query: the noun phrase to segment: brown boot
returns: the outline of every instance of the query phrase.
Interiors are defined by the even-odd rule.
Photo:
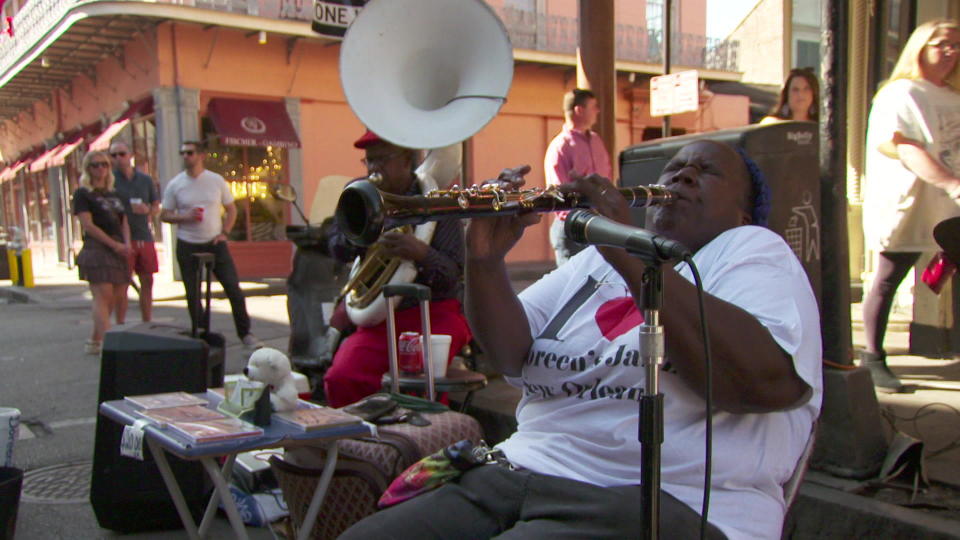
[[[904,393],[906,390],[905,386],[889,368],[886,363],[886,354],[882,352],[877,353],[861,350],[859,354],[861,361],[861,366],[866,367],[870,372],[875,387],[894,393]]]

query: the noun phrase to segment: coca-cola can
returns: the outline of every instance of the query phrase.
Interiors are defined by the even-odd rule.
[[[421,335],[416,332],[402,332],[399,337],[398,348],[398,358],[399,370],[405,374],[419,374],[423,372],[422,342]]]

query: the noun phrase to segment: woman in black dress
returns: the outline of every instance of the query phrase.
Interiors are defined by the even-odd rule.
[[[79,220],[83,230],[83,247],[77,258],[80,278],[89,282],[93,298],[93,332],[85,347],[85,353],[99,355],[101,350],[103,337],[110,325],[110,317],[118,304],[126,295],[130,277],[127,260],[130,252],[130,233],[122,202],[114,190],[114,180],[110,158],[106,152],[93,151],[86,154],[82,162],[81,185],[73,195],[73,212]]]

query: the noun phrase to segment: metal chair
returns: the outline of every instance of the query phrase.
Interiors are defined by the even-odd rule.
[[[809,460],[813,452],[816,432],[818,425],[818,420],[815,420],[811,427],[811,431],[803,451],[791,476],[783,485],[784,499],[788,510],[794,500],[801,484],[807,468]]]
[[[466,394],[458,412],[464,412],[468,408],[474,392],[487,386],[487,377],[483,374],[466,369],[454,368],[449,368],[445,377],[436,377],[435,386],[437,393],[450,392]],[[427,384],[425,374],[417,375],[401,375],[398,381],[400,392],[426,392]],[[385,389],[390,389],[392,380],[388,371],[382,378],[382,384]]]

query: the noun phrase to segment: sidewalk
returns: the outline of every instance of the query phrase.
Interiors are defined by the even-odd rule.
[[[947,485],[926,499],[915,501],[929,506],[925,515],[914,509],[912,515],[930,516],[931,522],[956,522],[960,517],[960,487],[960,474],[960,361],[953,359],[931,359],[908,354],[908,317],[901,313],[893,313],[887,339],[890,365],[897,374],[917,389],[909,394],[876,394],[883,414],[895,428],[924,441],[928,476],[939,486]],[[828,506],[803,512],[802,520],[818,519],[827,522],[870,513],[896,521],[901,518],[890,513],[903,506],[883,506],[882,501],[903,503],[903,493],[874,493],[858,498],[857,493],[865,494],[862,486],[854,482],[843,483],[820,473],[810,472],[801,493],[800,502],[813,500]],[[36,287],[29,289],[11,286],[9,281],[0,281],[0,310],[9,302],[28,302],[42,306],[71,308],[82,320],[87,318],[90,294],[86,283],[77,279],[76,271],[58,267],[37,269]],[[254,332],[270,346],[286,351],[289,333],[284,279],[256,282],[241,282],[254,321]],[[477,394],[472,408],[491,419],[499,432],[487,434],[489,440],[496,441],[505,436],[518,396],[515,390],[493,376],[490,386]],[[158,321],[189,326],[182,285],[167,273],[158,273],[154,289]],[[219,285],[214,281],[214,329],[227,337],[227,373],[240,372],[249,354],[240,344],[233,331],[228,302],[222,296]],[[48,513],[51,519],[67,519],[75,512],[89,522],[89,505],[60,505],[58,509],[40,509],[43,505],[22,503],[20,524],[28,525],[41,517],[24,524],[24,514]],[[936,528],[904,519],[897,523],[908,530],[921,531],[917,537],[960,537],[960,526],[955,527],[956,535],[939,536],[928,532]],[[859,303],[851,308],[854,346],[863,346],[863,337]],[[542,269],[514,272],[514,288],[520,290],[538,277]],[[135,291],[131,289],[129,315],[131,323],[140,320]],[[182,530],[146,535],[142,538],[181,538]],[[37,531],[18,528],[18,538],[39,538]],[[31,459],[17,464],[28,471],[41,464]],[[95,522],[88,526],[103,533],[100,537],[114,536],[96,528]],[[815,494],[818,490],[828,490],[828,495]],[[84,426],[84,437],[93,438]],[[256,537],[269,532],[257,530]],[[796,506],[811,508],[809,503]],[[871,507],[865,510],[858,505]]]
[[[82,344],[92,330],[91,297],[87,283],[79,280],[76,269],[50,265],[35,269],[35,288],[12,287],[10,280],[0,280],[0,333],[4,346],[0,361],[4,376],[0,381],[0,405],[18,407],[22,412],[20,431],[14,454],[14,464],[26,472],[17,521],[17,538],[25,540],[57,538],[109,538],[122,537],[161,540],[185,538],[183,529],[127,535],[99,528],[89,498],[100,363],[96,358],[82,353]],[[285,279],[242,283],[253,325],[252,331],[269,346],[286,351],[289,337]],[[241,372],[250,354],[235,334],[230,308],[218,283],[213,282],[211,329],[225,336],[225,373]],[[190,329],[182,282],[174,281],[169,270],[155,275],[153,321]],[[136,290],[130,289],[127,325],[139,324],[140,317]],[[217,517],[210,535],[214,538],[233,537],[226,518]],[[267,529],[247,528],[251,538],[274,538]]]
[[[51,302],[90,302],[91,296],[87,282],[79,280],[77,268],[69,269],[63,264],[38,266],[34,271],[35,286],[31,288],[13,286],[9,280],[0,280],[0,285],[4,290],[4,294],[13,301],[42,303]],[[185,300],[183,283],[174,279],[170,268],[162,268],[154,277],[154,302],[163,302]],[[256,281],[241,281],[240,285],[246,296],[286,295],[286,283],[282,278]],[[132,287],[128,290],[133,318],[138,318],[136,307],[137,291]],[[214,278],[211,289],[214,297],[223,297],[222,287]]]
[[[912,393],[900,394],[876,393],[882,415],[898,429],[924,442],[926,455],[926,466],[930,479],[960,487],[960,358],[937,359],[909,354],[909,315],[895,312],[891,314],[884,346],[888,352],[888,364],[903,382],[913,388]],[[854,348],[863,347],[865,341],[862,329],[861,304],[854,304],[851,309]]]

